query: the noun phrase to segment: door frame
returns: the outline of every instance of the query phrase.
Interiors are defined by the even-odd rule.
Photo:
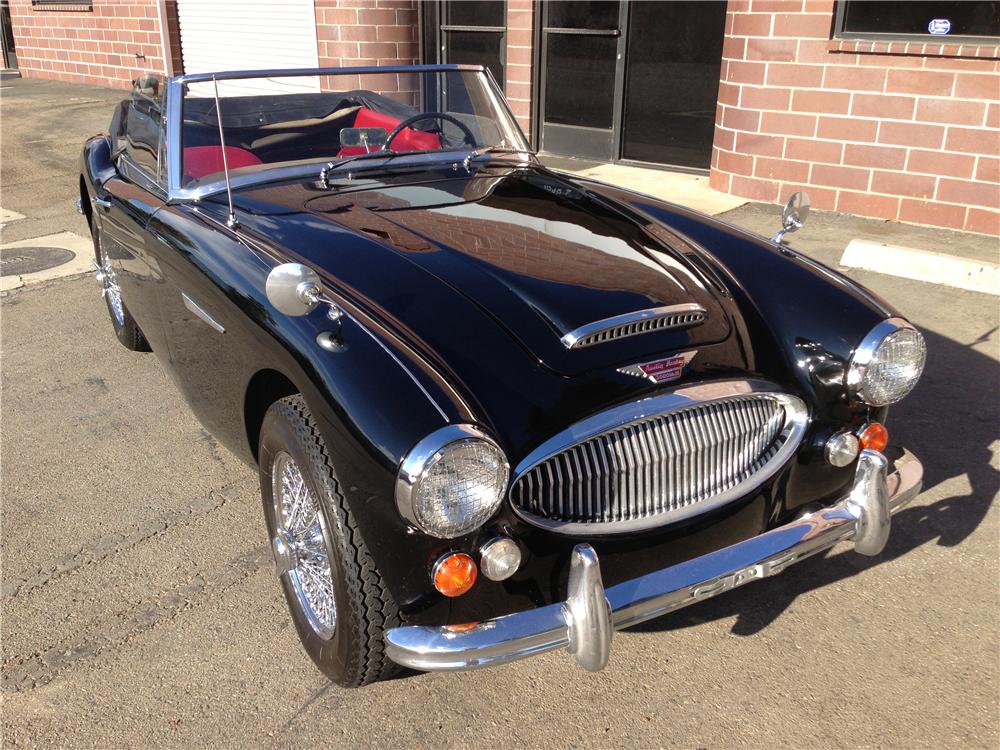
[[[504,26],[477,26],[459,25],[447,23],[447,10],[445,0],[425,0],[418,4],[418,54],[421,62],[429,64],[447,64],[444,40],[448,31],[456,31],[500,33],[500,61],[504,80],[499,82],[505,91],[508,72],[507,53],[508,26],[506,22],[508,9],[508,2],[504,0]]]
[[[15,71],[19,69],[16,51],[16,42],[14,38],[9,4],[9,0],[0,0],[0,44],[2,44],[2,68]],[[11,43],[8,46],[8,35]]]
[[[625,79],[628,63],[628,30],[632,7],[632,0],[621,0],[619,10],[619,24],[618,47],[614,85],[615,91],[613,106],[611,157],[606,163],[699,175],[708,175],[710,169],[650,162],[622,157],[622,138],[624,133],[625,107]],[[544,0],[535,0],[535,20],[533,27],[533,90],[537,92],[532,103],[530,136],[538,151],[542,150],[542,125],[545,79],[543,74],[544,58],[542,46],[544,42]],[[575,158],[571,155],[553,154]]]

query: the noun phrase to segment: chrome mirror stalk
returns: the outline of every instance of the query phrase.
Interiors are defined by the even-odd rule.
[[[783,209],[782,220],[782,228],[770,240],[779,245],[783,244],[785,235],[797,231],[803,227],[810,210],[810,201],[807,193],[798,190],[790,196]]]
[[[287,263],[276,266],[269,272],[265,285],[265,292],[269,302],[281,313],[295,317],[307,315],[320,304],[328,304],[327,319],[337,322],[345,315],[342,309],[329,295],[324,292],[318,274],[310,267],[297,263]]]

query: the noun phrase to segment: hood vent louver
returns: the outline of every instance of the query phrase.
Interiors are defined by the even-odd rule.
[[[701,324],[707,319],[707,311],[700,305],[693,303],[680,304],[637,311],[583,325],[561,337],[561,341],[567,349],[579,349],[637,335],[665,330],[689,327]]]

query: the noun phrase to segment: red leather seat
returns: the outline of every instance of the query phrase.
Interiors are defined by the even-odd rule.
[[[198,146],[183,148],[183,170],[185,175],[192,179],[199,179],[211,174],[223,172],[223,148],[219,146]],[[262,164],[261,160],[253,153],[240,147],[225,146],[225,154],[229,169],[233,170],[237,168]]]
[[[436,134],[423,132],[406,127],[394,138],[390,145],[390,150],[394,152],[432,150],[437,150],[441,148],[439,139]],[[383,127],[389,134],[402,120],[361,106],[357,113],[352,127],[358,128],[365,127]],[[367,153],[365,147],[358,147],[344,147],[338,152],[338,157]]]

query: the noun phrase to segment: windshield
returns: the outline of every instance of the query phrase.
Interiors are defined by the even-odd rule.
[[[194,187],[222,180],[224,158],[231,176],[302,162],[329,162],[373,154],[435,153],[482,149],[527,150],[528,146],[491,79],[482,70],[402,71],[357,74],[351,72],[304,76],[248,77],[185,84],[183,100],[182,151],[182,188]]]

